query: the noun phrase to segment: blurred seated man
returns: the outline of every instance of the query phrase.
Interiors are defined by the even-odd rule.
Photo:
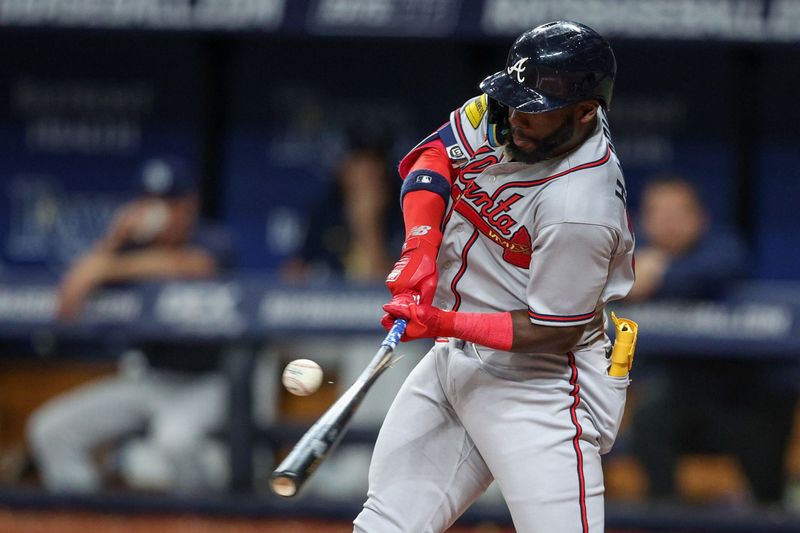
[[[640,379],[633,423],[634,445],[649,477],[651,497],[661,501],[675,498],[674,475],[679,455],[686,452],[732,453],[738,456],[756,499],[765,502],[778,502],[783,486],[783,459],[791,426],[794,398],[792,387],[780,385],[781,364],[758,359],[758,353],[749,358],[714,357],[699,353],[695,356],[641,361],[640,375],[649,368],[649,376]],[[735,234],[712,225],[693,185],[679,177],[673,176],[654,180],[645,187],[641,201],[639,241],[636,257],[636,281],[627,301],[642,301],[652,299],[711,299],[720,297],[727,285],[746,274],[748,261],[746,249]]]
[[[129,442],[120,455],[121,476],[133,487],[182,491],[202,490],[215,480],[205,480],[197,460],[202,454],[203,437],[222,423],[226,401],[225,378],[217,371],[216,353],[203,353],[203,347],[172,347],[162,345],[146,347],[139,357],[147,359],[127,368],[136,370],[93,382],[50,400],[33,414],[28,425],[28,435],[32,454],[46,488],[55,491],[89,492],[101,489],[108,474],[97,461],[96,452],[100,447],[119,444],[123,439],[144,431],[145,438]],[[120,207],[109,229],[93,248],[77,259],[63,278],[58,291],[57,317],[66,323],[78,319],[87,300],[96,289],[109,284],[154,280],[211,278],[227,266],[230,258],[230,241],[221,229],[198,220],[199,198],[195,184],[182,161],[165,158],[149,160],[144,166],[140,177],[142,193],[140,197]]]

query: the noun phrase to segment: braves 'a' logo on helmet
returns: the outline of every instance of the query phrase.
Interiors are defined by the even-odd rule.
[[[514,65],[507,67],[507,74],[510,75],[515,72],[516,74],[516,78],[519,83],[522,83],[526,80],[524,75],[526,68],[525,63],[528,61],[529,57],[523,57],[518,60]]]

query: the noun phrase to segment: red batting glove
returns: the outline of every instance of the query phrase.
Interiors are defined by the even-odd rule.
[[[396,318],[405,318],[408,322],[402,341],[406,341],[424,338],[432,338],[449,335],[452,331],[453,313],[445,311],[427,304],[418,303],[416,297],[405,293],[394,296],[391,301],[383,306],[385,313],[381,321],[384,328],[388,331],[392,326]]]
[[[401,257],[396,263],[386,279],[386,285],[393,296],[406,293],[419,295],[419,303],[432,304],[438,278],[436,268],[436,261],[441,234],[438,230],[423,225],[412,228],[404,245]]]

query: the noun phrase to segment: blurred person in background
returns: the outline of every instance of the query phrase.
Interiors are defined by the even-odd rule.
[[[385,276],[385,270],[393,264],[392,257],[402,244],[402,218],[399,206],[399,184],[392,178],[388,152],[392,141],[377,132],[350,133],[349,147],[334,171],[334,179],[328,192],[312,210],[305,239],[299,254],[284,264],[282,274],[285,280],[304,280],[332,278],[342,278],[356,282],[381,282]]]
[[[692,184],[679,176],[663,176],[649,182],[642,194],[640,222],[643,245],[636,252],[636,281],[626,301],[641,301],[651,298],[719,298],[729,283],[743,277],[747,271],[747,252],[739,237],[730,231],[714,227]]]
[[[32,415],[27,428],[31,451],[44,486],[51,491],[88,492],[100,490],[115,473],[133,488],[187,492],[205,489],[219,481],[207,478],[199,463],[205,436],[224,420],[227,390],[224,377],[217,369],[216,353],[197,345],[190,349],[154,344],[132,352],[121,363],[121,373],[83,386],[51,399]],[[183,161],[171,157],[146,161],[139,178],[142,195],[119,208],[105,235],[70,267],[59,285],[57,300],[57,317],[66,324],[78,319],[89,297],[99,288],[112,284],[154,280],[211,278],[230,265],[232,256],[229,238],[222,229],[199,219],[199,196],[195,182]],[[119,472],[108,472],[97,458],[99,448],[123,444],[114,455]],[[129,439],[143,432],[144,438]]]
[[[780,500],[784,484],[783,467],[794,408],[794,392],[789,384],[781,385],[780,375],[786,370],[770,361],[747,358],[713,357],[699,352],[693,356],[650,361],[649,376],[640,380],[638,400],[635,405],[632,431],[635,450],[649,477],[651,497],[660,502],[676,499],[675,474],[679,456],[687,452],[736,454],[757,501],[774,503]],[[641,301],[668,299],[717,299],[723,297],[726,287],[747,274],[749,261],[746,249],[737,235],[714,224],[691,183],[679,176],[664,176],[650,182],[643,190],[640,212],[639,245],[636,256],[636,280],[627,301]]]

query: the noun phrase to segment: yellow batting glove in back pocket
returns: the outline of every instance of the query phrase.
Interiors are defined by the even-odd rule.
[[[632,366],[638,332],[638,324],[631,320],[623,318],[619,319],[612,311],[611,317],[615,327],[616,333],[611,356],[611,366],[608,372],[610,376],[619,377],[623,377],[628,374]]]

